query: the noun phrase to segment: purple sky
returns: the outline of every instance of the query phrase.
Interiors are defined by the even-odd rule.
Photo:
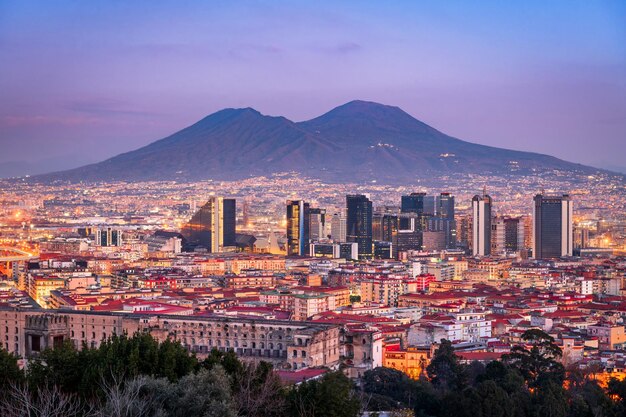
[[[420,1],[288,2],[268,1],[234,2],[166,1],[152,2],[84,1],[0,1],[0,176],[67,168],[98,161],[159,139],[223,107],[253,107],[265,114],[282,115],[296,121],[308,119],[355,98],[400,106],[412,115],[446,133],[477,143],[550,154],[573,161],[626,171],[626,1],[534,1],[514,2]]]

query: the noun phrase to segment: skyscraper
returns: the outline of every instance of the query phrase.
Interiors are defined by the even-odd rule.
[[[309,254],[310,226],[310,212],[309,203],[306,203],[302,200],[287,200],[287,254],[290,256],[306,256]]]
[[[309,224],[310,240],[314,241],[326,238],[325,234],[326,228],[326,210],[319,208],[310,208]]]
[[[391,236],[391,241],[393,245],[393,257],[397,259],[400,252],[412,250],[418,251],[422,250],[423,234],[420,222],[420,217],[412,212],[408,213],[405,213],[395,216],[395,225],[393,221],[394,218],[388,219],[392,221],[389,223]]]
[[[118,229],[108,227],[105,229],[98,229],[96,232],[96,244],[100,246],[122,246],[122,231]]]
[[[561,196],[551,196],[539,194],[534,197],[533,216],[533,257],[538,259],[557,258],[564,256],[571,256],[573,253],[573,203],[569,195],[565,194]]]
[[[408,195],[401,196],[401,213],[413,213],[421,215],[425,213],[425,199],[426,193],[422,192],[417,193],[412,193]]]
[[[446,192],[442,192],[436,200],[436,214],[444,219],[444,224],[446,236],[446,248],[452,248],[456,247],[456,232],[455,209],[455,200],[454,196]]]
[[[344,211],[346,209],[342,209],[339,213],[334,214],[331,220],[331,238],[336,242],[342,243],[346,241],[346,215]]]
[[[524,242],[525,238],[524,227],[524,222],[522,217],[498,217],[492,225],[492,253],[496,253],[500,254],[505,253],[517,253],[525,248]]]
[[[485,193],[482,195],[475,195],[472,199],[472,252],[473,256],[487,256],[491,254],[491,233],[492,229],[491,224],[491,218],[492,200],[490,196]]]
[[[219,197],[210,197],[208,201],[198,210],[187,224],[182,228],[181,233],[186,239],[188,244],[195,247],[200,246],[205,248],[212,253],[223,252],[226,247],[236,247],[236,200]]]
[[[358,251],[360,257],[372,257],[373,253],[372,224],[372,217],[373,213],[372,206],[372,202],[364,195],[346,195],[347,217],[347,242],[358,242]]]

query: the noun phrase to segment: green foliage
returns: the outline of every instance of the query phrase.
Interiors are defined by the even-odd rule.
[[[30,364],[27,375],[30,386],[34,388],[42,386],[57,386],[67,392],[77,392],[87,399],[100,394],[100,385],[115,378],[120,379],[128,379],[143,375],[166,378],[171,381],[175,381],[191,372],[197,365],[197,359],[188,353],[180,343],[168,341],[160,343],[147,333],[138,333],[130,337],[126,335],[114,336],[103,342],[98,349],[84,348],[78,351],[69,341],[54,349],[46,349]]]
[[[81,362],[79,353],[74,347],[70,341],[65,341],[62,346],[53,349],[49,348],[42,351],[38,358],[32,361],[28,366],[27,379],[32,389],[45,386],[50,387],[60,387],[63,391],[70,392],[79,387],[82,381],[82,373],[88,364]]]
[[[532,397],[533,401],[533,407],[535,410],[535,415],[539,417],[566,417],[568,410],[568,404],[565,391],[562,386],[550,381],[548,381],[541,386],[534,392]]]
[[[376,369],[365,374],[361,385],[363,392],[364,403],[369,411],[403,409],[410,403],[417,417],[614,417],[626,415],[626,381],[611,380],[607,393],[594,381],[587,378],[583,372],[574,373],[566,391],[563,386],[565,374],[559,361],[561,351],[550,336],[540,331],[530,331],[523,335],[527,346],[516,349],[503,361],[492,361],[485,366],[474,363],[466,365],[460,363],[451,343],[443,340],[427,369],[429,380],[412,381],[405,375],[393,369]],[[613,401],[607,394],[613,395]]]
[[[482,375],[477,376],[476,381],[478,383],[489,381],[493,381],[500,387],[510,394],[523,391],[524,379],[516,369],[507,366],[501,362],[497,361],[492,361],[486,366]]]
[[[458,356],[454,352],[454,348],[449,340],[442,339],[440,344],[427,368],[427,373],[433,385],[437,388],[443,390],[461,390],[467,385],[467,375],[465,367],[459,364]]]
[[[430,383],[422,381],[415,381],[411,379],[405,374],[397,370],[381,367],[364,373],[362,384],[362,390],[369,395],[364,399],[369,410],[385,410],[409,408],[419,410],[424,413],[431,414],[436,413],[439,407],[439,401]]]
[[[223,352],[216,349],[213,349],[205,360],[200,363],[200,366],[207,369],[212,369],[215,365],[219,365],[223,367],[229,375],[235,375],[240,374],[243,370],[243,365],[236,355],[233,351]]]
[[[12,383],[21,383],[24,379],[24,372],[18,367],[18,357],[1,348],[0,349],[0,396]]]
[[[340,372],[330,372],[325,374],[321,379],[304,382],[290,391],[288,397],[290,416],[325,417],[356,417],[360,415],[361,405],[360,399],[356,395],[352,381]]]
[[[98,414],[102,416],[129,417],[157,416],[162,417],[189,417],[193,416],[210,417],[236,417],[237,413],[230,389],[230,382],[229,377],[220,365],[210,370],[202,369],[196,373],[192,373],[175,382],[171,382],[165,378],[158,378],[147,376],[141,376],[131,379],[124,383],[118,380],[105,385],[105,401]]]
[[[534,329],[524,334],[525,345],[516,348],[500,362],[461,364],[450,341],[443,340],[426,370],[429,378],[416,381],[396,370],[379,367],[365,373],[358,387],[341,372],[328,372],[322,378],[289,387],[283,386],[269,362],[244,363],[232,352],[213,351],[200,363],[177,342],[167,341],[160,344],[147,333],[112,337],[95,350],[87,347],[78,350],[70,343],[41,352],[38,358],[31,361],[26,374],[17,367],[17,358],[0,349],[0,415],[32,415],[28,407],[44,407],[50,415],[61,410],[61,415],[135,417],[245,416],[250,417],[357,417],[363,407],[371,411],[394,411],[395,415],[426,417],[614,417],[626,415],[626,382],[612,379],[606,392],[584,372],[571,372],[567,391],[563,386],[565,374],[559,360],[561,353],[550,336]]]
[[[178,383],[173,386],[173,401],[166,403],[166,409],[170,417],[187,417],[191,416],[214,417],[237,417],[237,412],[236,405],[232,397],[229,378],[223,368],[217,366],[210,370],[202,369],[198,373],[185,376]]]
[[[530,345],[530,348],[519,345],[512,348],[509,354],[503,356],[503,360],[512,367],[518,370],[525,380],[529,387],[535,388],[545,384],[551,384],[562,385],[565,378],[565,369],[559,361],[562,355],[560,347],[554,343],[554,339],[543,331],[536,329],[532,329],[525,332],[522,337],[525,343]]]

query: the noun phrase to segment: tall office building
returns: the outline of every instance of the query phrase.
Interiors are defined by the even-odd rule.
[[[398,215],[394,214],[384,214],[381,220],[381,241],[392,242],[394,234],[398,231]]]
[[[579,225],[574,227],[573,232],[573,236],[574,248],[578,249],[585,248],[589,247],[590,234],[590,230],[587,228]]]
[[[572,256],[573,252],[573,203],[569,195],[565,194],[561,196],[551,196],[539,194],[534,197],[533,216],[533,257],[539,259],[558,258],[564,256]]]
[[[399,253],[411,250],[419,251],[422,250],[423,238],[423,233],[420,224],[420,217],[412,212],[408,213],[405,213],[395,216],[395,225],[391,221],[390,226],[395,228],[391,230],[392,253],[394,258],[398,260]]]
[[[302,200],[289,200],[287,203],[287,254],[290,256],[300,255],[298,256],[307,256],[309,253],[310,229],[310,212],[309,203],[306,203]]]
[[[360,257],[372,257],[373,253],[372,224],[372,217],[373,213],[372,206],[372,202],[364,195],[346,195],[347,217],[347,242],[358,242],[358,251]]]
[[[487,256],[491,254],[491,235],[492,229],[491,220],[492,198],[483,191],[483,195],[475,195],[472,200],[472,252],[473,256]]]
[[[425,205],[426,193],[422,192],[417,193],[412,193],[408,195],[401,196],[401,213],[413,213],[421,215],[425,213]]]
[[[182,228],[181,233],[186,239],[188,245],[195,247],[203,247],[212,253],[222,252],[228,247],[236,247],[236,200],[219,197],[211,197],[193,216],[189,222]]]
[[[438,197],[436,201],[437,209],[436,214],[444,218],[450,219],[454,220],[455,210],[455,200],[454,196],[447,192],[442,192]]]
[[[472,224],[472,215],[468,213],[469,214],[457,214],[455,219],[455,223],[457,226],[457,246],[461,248],[469,248],[473,237],[471,228]]]
[[[311,241],[315,241],[326,238],[326,210],[319,208],[310,208],[309,213],[309,237]]]
[[[446,237],[446,248],[451,249],[456,247],[456,233],[455,206],[455,200],[454,196],[446,192],[442,192],[436,200],[436,205],[437,215],[445,220],[444,224]]]
[[[118,229],[108,227],[105,229],[98,229],[96,232],[96,244],[100,246],[122,246],[122,231]]]
[[[506,216],[502,217],[498,217],[495,222],[492,223],[492,253],[502,254],[505,253],[515,253],[525,249],[525,226],[523,217],[513,217]]]
[[[336,242],[341,243],[346,242],[346,216],[345,209],[343,209],[338,213],[334,214],[331,220],[331,238]]]

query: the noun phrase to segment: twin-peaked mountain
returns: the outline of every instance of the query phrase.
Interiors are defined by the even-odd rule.
[[[466,142],[449,136],[414,118],[399,108],[365,101],[352,101],[312,120],[301,122],[293,122],[283,117],[266,116],[251,108],[221,110],[174,134],[136,150],[118,155],[102,162],[66,171],[43,175],[35,178],[45,181],[55,180],[84,181],[119,180],[133,181],[174,179],[181,180],[200,180],[205,179],[232,180],[281,172],[293,171],[332,182],[352,182],[378,180],[384,182],[397,182],[450,173],[481,173],[524,175],[530,172],[560,170],[595,173],[596,169],[568,162],[542,154],[508,150]]]

